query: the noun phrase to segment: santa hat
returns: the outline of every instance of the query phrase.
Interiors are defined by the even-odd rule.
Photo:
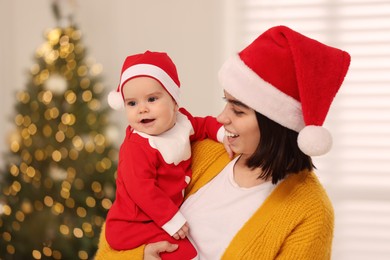
[[[109,93],[108,98],[108,103],[112,108],[117,110],[124,107],[123,92],[123,86],[127,81],[136,77],[147,76],[156,79],[174,99],[178,105],[179,104],[180,94],[180,83],[175,65],[168,55],[162,52],[156,52],[146,51],[145,53],[128,56],[124,62],[121,73],[120,82],[116,90]]]
[[[271,28],[262,34],[237,55],[227,60],[219,72],[219,79],[224,89],[233,96],[255,110],[281,125],[293,130],[299,133],[297,142],[301,151],[310,156],[322,155],[330,150],[332,143],[332,138],[329,132],[322,127],[330,106],[344,79],[350,64],[350,56],[347,52],[326,45],[305,36],[285,26],[277,26]]]

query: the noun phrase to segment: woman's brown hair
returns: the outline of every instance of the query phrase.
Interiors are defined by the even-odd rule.
[[[298,173],[303,170],[313,170],[314,166],[311,157],[303,153],[299,148],[297,142],[298,133],[283,126],[277,123],[263,115],[255,111],[260,131],[260,141],[253,155],[247,160],[247,166],[253,169],[256,168],[262,168],[262,174],[258,177],[264,179],[272,178],[272,183],[275,184],[279,181],[285,178],[286,175],[293,173]]]

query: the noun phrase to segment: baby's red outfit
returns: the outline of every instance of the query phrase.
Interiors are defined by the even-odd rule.
[[[194,117],[185,110],[181,108],[178,114],[178,121],[172,130],[167,132],[167,140],[163,137],[158,139],[135,131],[129,127],[126,131],[126,136],[120,148],[118,172],[116,183],[116,198],[108,213],[106,223],[106,237],[108,242],[113,249],[122,250],[135,248],[143,244],[167,240],[180,246],[174,253],[161,254],[162,259],[192,259],[198,254],[188,239],[176,240],[171,237],[186,221],[179,211],[184,195],[184,190],[187,186],[191,178],[190,142],[207,138],[218,141],[217,134],[221,126],[214,117]]]

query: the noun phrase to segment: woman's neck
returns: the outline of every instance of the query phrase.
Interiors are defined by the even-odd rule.
[[[246,159],[242,156],[240,156],[236,162],[233,169],[233,174],[235,182],[241,187],[246,188],[248,188],[256,186],[268,181],[258,177],[260,176],[262,172],[261,168],[256,168],[252,169],[248,167],[246,163]]]

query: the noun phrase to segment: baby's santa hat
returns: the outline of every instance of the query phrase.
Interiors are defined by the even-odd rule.
[[[332,102],[341,85],[348,70],[350,62],[350,55],[346,52],[336,48],[328,46],[305,36],[285,26],[277,26],[271,28],[262,34],[237,55],[227,60],[219,72],[219,79],[224,89],[233,96],[255,110],[281,125],[293,130],[299,133],[297,142],[301,151],[310,156],[322,155],[330,150],[332,143],[331,134],[322,126]]]
[[[146,51],[145,53],[132,55],[127,57],[124,62],[121,73],[120,82],[116,90],[110,92],[108,96],[108,104],[114,109],[118,110],[124,107],[123,90],[123,86],[127,81],[136,77],[140,77],[144,76],[153,78],[160,82],[160,83],[173,98],[179,106],[180,92],[180,83],[175,64],[173,62],[167,54],[163,52],[156,52]]]

